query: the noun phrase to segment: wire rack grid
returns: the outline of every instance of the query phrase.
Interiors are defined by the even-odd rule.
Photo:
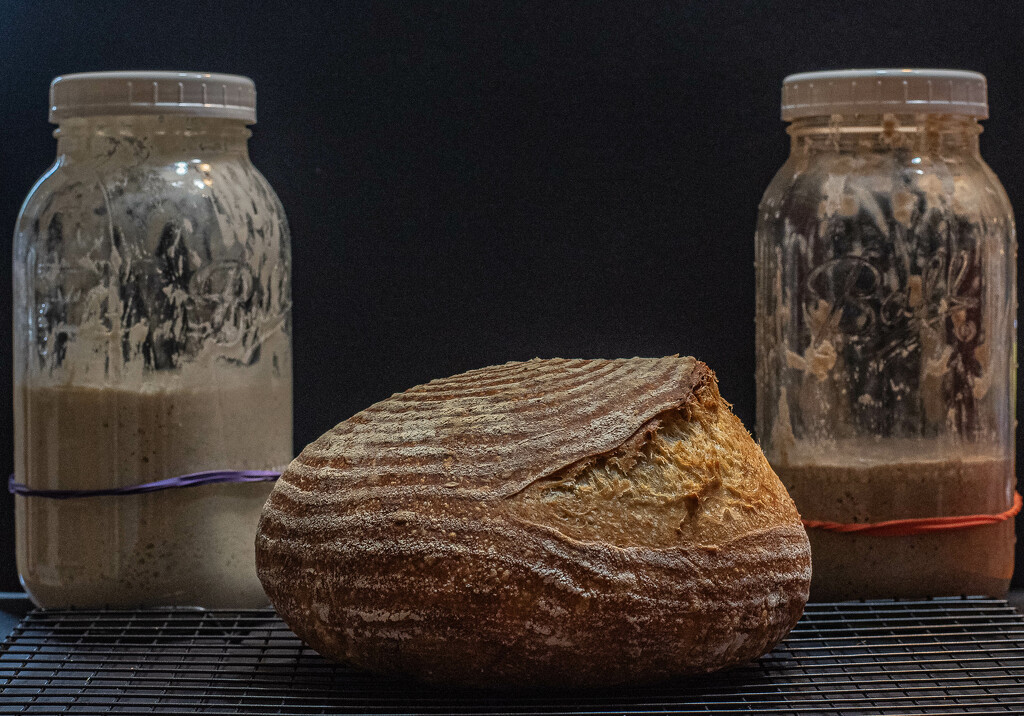
[[[364,674],[327,661],[302,644],[270,610],[220,611],[173,609],[131,611],[33,611],[0,646],[0,714],[276,714],[682,714],[705,713],[760,714],[927,714],[1024,713],[1024,618],[1004,601],[980,598],[809,604],[801,622],[781,645],[757,661],[726,672],[646,687],[577,692],[476,691],[440,689]]]

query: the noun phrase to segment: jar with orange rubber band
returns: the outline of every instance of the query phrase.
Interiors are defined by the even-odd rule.
[[[762,199],[756,236],[757,278],[757,430],[763,449],[800,509],[812,543],[812,599],[833,599],[1006,593],[1014,565],[1014,516],[1020,509],[1014,473],[1016,282],[1014,220],[1006,193],[979,153],[980,120],[987,117],[986,79],[978,73],[941,70],[871,70],[796,74],[784,80],[782,117],[790,123],[791,154]]]

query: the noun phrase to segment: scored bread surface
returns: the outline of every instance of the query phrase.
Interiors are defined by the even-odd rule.
[[[425,680],[480,685],[589,685],[642,681],[712,670],[754,658],[775,645],[797,621],[808,596],[810,550],[795,507],[755,443],[719,395],[712,370],[692,357],[624,360],[536,360],[481,369],[413,388],[360,412],[309,445],[285,471],[265,507],[256,541],[258,574],[279,614],[300,637],[324,655],[375,671],[408,674]]]

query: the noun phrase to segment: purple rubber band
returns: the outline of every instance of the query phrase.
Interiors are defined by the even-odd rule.
[[[242,483],[278,480],[281,472],[268,470],[213,470],[194,473],[126,487],[91,490],[36,490],[16,481],[15,476],[11,475],[8,481],[8,490],[12,494],[30,497],[44,497],[54,499],[63,499],[140,494],[174,488],[179,488],[221,483]]]

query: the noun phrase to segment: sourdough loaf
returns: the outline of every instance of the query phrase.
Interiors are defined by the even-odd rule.
[[[292,630],[321,654],[371,671],[405,674],[429,681],[475,685],[604,685],[710,671],[755,658],[773,647],[797,623],[807,598],[810,578],[810,546],[793,503],[752,439],[719,395],[713,371],[692,357],[624,360],[535,360],[480,369],[416,387],[374,405],[343,422],[304,449],[279,480],[264,509],[256,541],[257,572],[275,608]]]

